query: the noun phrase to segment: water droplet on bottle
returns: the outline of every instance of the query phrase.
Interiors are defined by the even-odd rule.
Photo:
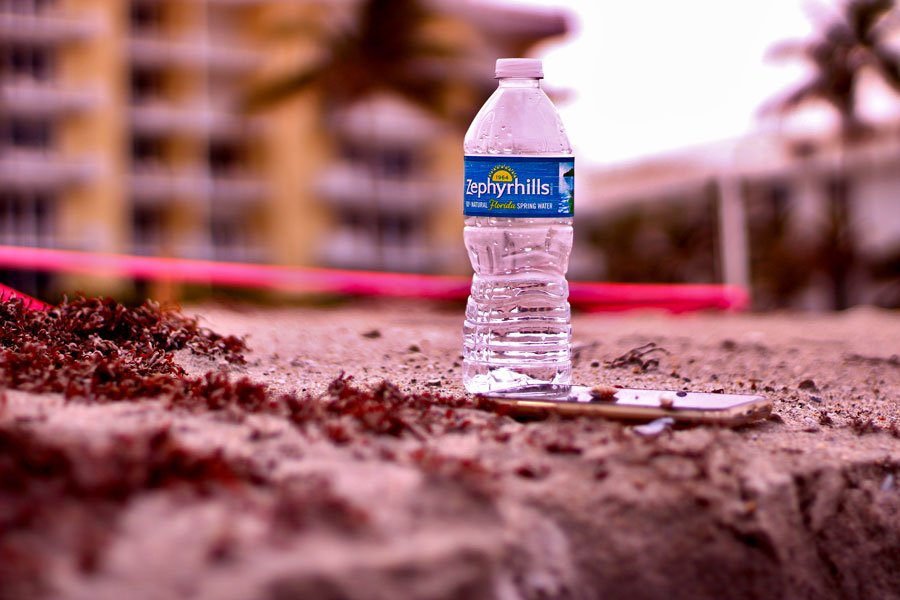
[[[467,390],[481,391],[537,381],[564,383],[570,380],[570,314],[566,298],[565,268],[572,241],[571,220],[536,218],[511,218],[497,215],[482,217],[467,217],[466,241],[476,274],[464,324],[465,337],[463,377]],[[520,155],[530,155],[571,153],[563,125],[543,92],[539,89],[514,91],[489,103],[473,125],[476,135],[486,133],[478,153],[490,156],[493,162],[500,163]],[[515,194],[504,194],[501,202],[517,199]],[[518,168],[517,175],[524,176],[529,171]],[[558,133],[551,132],[554,121],[559,129]]]

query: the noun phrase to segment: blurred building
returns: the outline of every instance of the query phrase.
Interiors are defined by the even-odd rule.
[[[307,92],[267,110],[247,114],[240,102],[254,85],[318,49],[304,41],[273,33],[280,23],[301,20],[310,12],[330,8],[346,11],[356,4],[277,0],[0,0],[0,244],[193,258],[416,271],[446,271],[458,263],[449,246],[459,246],[461,219],[457,185],[462,169],[460,133],[397,95],[380,94],[346,107],[338,121],[324,123],[316,91]],[[447,16],[447,32],[476,28],[486,34],[470,74],[490,85],[494,57],[521,54],[537,42],[567,30],[561,14],[470,3],[434,2]],[[4,272],[2,280],[29,290],[51,287],[111,290],[115,284],[81,278],[52,281],[38,274]]]
[[[799,137],[786,134],[759,134],[640,160],[620,167],[595,171],[583,180],[572,272],[577,277],[623,281],[724,282],[748,286],[758,308],[790,307],[808,309],[823,309],[860,304],[900,307],[900,125],[886,123],[865,138],[847,146],[834,137]],[[600,257],[585,262],[577,257]]]

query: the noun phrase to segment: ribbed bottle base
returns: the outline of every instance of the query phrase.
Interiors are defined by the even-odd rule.
[[[470,298],[464,325],[463,364],[463,382],[469,392],[478,393],[537,383],[567,384],[571,382],[572,369],[570,357],[571,326],[569,305],[564,301],[547,306],[524,309],[518,306],[515,312],[492,310],[487,305]]]
[[[572,372],[571,362],[564,363],[532,365],[525,364],[500,366],[488,363],[464,361],[463,366],[463,380],[467,391],[471,393],[480,393],[500,390],[525,385],[540,383],[571,384]]]

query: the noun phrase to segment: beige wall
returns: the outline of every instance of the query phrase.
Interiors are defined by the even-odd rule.
[[[320,99],[314,92],[306,92],[259,112],[264,128],[256,157],[269,192],[261,213],[260,225],[271,262],[281,265],[315,265],[315,248],[320,237],[328,228],[328,210],[318,202],[314,192],[314,183],[317,175],[330,158],[331,151],[329,139],[321,123]],[[302,36],[272,35],[280,24],[300,23],[314,9],[304,3],[273,2],[257,11],[254,19],[248,24],[251,29],[249,35],[266,56],[263,67],[249,86],[255,85],[284,73],[303,61],[315,58],[318,49]]]
[[[64,191],[59,203],[61,242],[85,250],[100,252],[120,252],[126,250],[129,233],[127,209],[123,202],[126,183],[124,158],[126,154],[125,141],[122,134],[127,118],[125,56],[122,51],[127,23],[126,4],[118,0],[64,0],[63,7],[67,13],[96,22],[98,34],[70,42],[60,48],[58,57],[60,78],[59,85],[64,89],[91,90],[96,96],[96,101],[90,109],[64,118],[58,124],[61,154],[67,159],[88,165],[90,177],[84,182]],[[101,278],[72,277],[65,283],[88,292],[113,293],[122,289],[123,282]]]

